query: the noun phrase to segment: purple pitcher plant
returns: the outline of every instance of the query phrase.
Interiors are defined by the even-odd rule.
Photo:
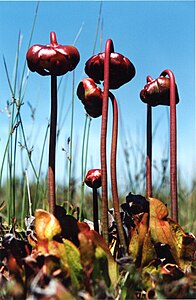
[[[57,114],[57,77],[65,74],[69,71],[74,70],[80,60],[80,56],[78,50],[73,46],[64,46],[57,43],[56,34],[55,32],[50,32],[50,44],[46,45],[41,45],[37,44],[32,46],[28,51],[26,55],[28,67],[32,72],[36,72],[41,75],[44,76],[48,75],[51,76],[51,105],[50,128],[49,155],[48,177],[49,197],[49,207],[50,213],[54,214],[55,212],[56,201],[55,190],[55,163],[56,141]]]
[[[114,48],[112,40],[108,39],[105,46],[105,52],[93,56],[86,62],[85,71],[88,76],[93,79],[95,83],[100,84],[102,80],[104,85],[102,94],[100,91],[101,98],[97,96],[97,102],[96,106],[91,100],[93,111],[102,103],[102,109],[101,113],[102,117],[101,130],[101,138],[100,151],[101,161],[102,183],[102,234],[107,244],[108,242],[108,201],[107,178],[107,169],[106,146],[108,111],[108,100],[110,97],[113,107],[113,124],[112,131],[111,154],[110,162],[111,182],[113,202],[116,223],[121,246],[126,254],[126,244],[121,219],[118,196],[116,172],[116,156],[117,148],[118,126],[118,105],[115,96],[108,90],[112,89],[116,89],[128,82],[135,76],[135,67],[129,59],[118,53],[114,52]],[[78,96],[83,102],[83,96],[80,94],[81,88],[80,84],[84,86],[84,82],[83,82],[79,84]],[[82,103],[87,106],[88,98]],[[89,96],[88,87],[85,94]],[[94,94],[96,96],[95,91]]]
[[[170,185],[171,207],[171,216],[174,220],[174,221],[178,222],[178,211],[177,188],[177,163],[176,165],[177,157],[176,118],[176,105],[179,101],[179,97],[174,75],[171,70],[164,70],[157,79],[153,79],[151,76],[147,76],[147,83],[141,91],[140,93],[140,97],[143,102],[147,104],[147,146],[146,169],[146,193],[147,197],[152,197],[152,181],[151,177],[152,159],[152,118],[151,107],[154,107],[158,105],[163,105],[170,106]]]

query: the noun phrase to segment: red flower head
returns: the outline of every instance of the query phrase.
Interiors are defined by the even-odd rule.
[[[147,83],[141,91],[140,93],[140,97],[143,102],[148,104],[152,106],[163,105],[170,105],[170,79],[166,77],[162,76],[158,77],[158,78],[153,80],[152,77],[148,76],[147,79]],[[176,87],[176,105],[179,101],[179,98],[177,89],[177,85]]]
[[[92,169],[88,171],[86,177],[85,176],[85,181],[86,185],[92,188],[97,188],[101,187],[101,169]]]
[[[58,76],[63,75],[69,71],[72,71],[76,66],[80,60],[80,56],[78,50],[73,46],[64,46],[57,43],[56,36],[55,32],[50,32],[50,38],[51,44],[45,46],[37,44],[32,46],[28,51],[26,55],[28,66],[31,71],[39,73],[41,75],[53,75]]]
[[[103,93],[101,89],[96,85],[93,79],[89,78],[84,78],[79,84],[77,89],[77,93],[78,97],[82,102],[84,106],[86,111],[91,117],[96,118],[102,115],[102,103]]]
[[[129,59],[118,53],[114,52],[113,51],[110,55],[110,71],[109,88],[112,89],[116,89],[128,82],[135,76],[135,68]],[[86,62],[85,71],[88,76],[92,78],[93,78],[96,83],[100,84],[101,83],[99,82],[104,80],[104,63],[105,53],[100,53],[98,54],[93,56]]]

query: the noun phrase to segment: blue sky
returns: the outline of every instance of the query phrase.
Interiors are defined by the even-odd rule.
[[[130,161],[131,155],[132,143],[143,150],[145,146],[146,107],[139,98],[139,94],[146,82],[147,75],[157,78],[163,70],[170,69],[174,72],[181,102],[177,105],[178,159],[178,165],[184,179],[190,180],[195,173],[195,90],[195,1],[103,1],[101,16],[102,30],[99,29],[95,53],[102,52],[107,38],[112,38],[114,45],[115,51],[127,56],[133,63],[136,69],[136,75],[133,80],[114,92],[120,105],[123,123],[128,139],[128,151],[130,148]],[[72,45],[80,29],[81,33],[75,45],[80,53],[81,59],[75,71],[76,88],[80,80],[86,76],[83,71],[85,62],[91,57],[95,37],[100,1],[40,1],[38,13],[31,45],[36,44],[49,44],[49,32],[55,31],[57,35],[57,41],[64,45]],[[31,1],[0,2],[0,39],[0,120],[1,124],[0,135],[0,162],[4,151],[9,121],[5,109],[6,103],[10,98],[10,93],[6,79],[2,56],[4,55],[11,79],[13,74],[19,30],[22,36],[19,66],[19,78],[21,75],[37,2]],[[50,77],[42,77],[35,73],[30,73],[22,110],[22,116],[29,146],[34,148],[32,156],[34,163],[38,164],[50,109]],[[153,142],[153,159],[160,163],[160,158],[167,157],[168,141],[168,108],[158,107],[153,110],[153,125],[158,127]],[[74,109],[74,158],[80,165],[81,153],[81,140],[84,123],[84,109],[76,95]],[[100,167],[99,156],[99,147],[100,119],[93,119],[91,127],[88,167]],[[66,160],[66,153],[62,151],[62,147],[66,148],[66,142],[70,134],[70,113],[69,113],[61,131],[57,148],[57,178],[62,179],[64,172],[61,162]],[[65,76],[59,94],[59,118],[63,119],[69,107],[71,100],[71,88],[72,77],[71,73]],[[118,157],[119,161],[118,170],[119,182],[123,181],[124,164],[121,142],[125,144],[125,133],[120,126],[119,131],[119,138]],[[35,123],[31,121],[29,103],[36,108]],[[110,110],[109,131],[108,138],[110,142],[111,112]],[[47,166],[47,154],[43,163]]]

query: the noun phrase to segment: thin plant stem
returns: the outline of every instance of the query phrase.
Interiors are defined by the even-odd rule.
[[[97,25],[96,29],[95,40],[93,48],[93,54],[94,56],[97,41],[98,37],[98,35],[100,24],[102,9],[102,1],[100,4],[98,16]]]
[[[128,141],[126,133],[126,130],[124,124],[120,107],[120,102],[118,106],[119,108],[119,114],[120,126],[121,130],[120,139],[124,155],[123,156],[125,160],[125,163],[127,171],[129,185],[128,186],[132,191],[133,189],[133,180],[129,165],[129,156],[128,145]],[[123,140],[124,137],[124,142]],[[130,138],[129,141],[131,140]]]
[[[99,233],[98,215],[98,201],[97,188],[93,187],[93,216],[94,230],[98,232]]]
[[[81,176],[82,178],[81,183],[82,181],[81,188],[81,199],[80,206],[79,219],[81,222],[83,208],[84,196],[84,191],[85,187],[83,182],[86,172],[87,167],[88,149],[89,140],[90,132],[91,118],[87,115],[86,115],[84,132],[83,134],[82,153],[81,172]],[[100,4],[99,10],[97,23],[96,30],[95,39],[93,47],[92,54],[94,55],[98,37],[98,34],[100,26],[100,22],[102,10],[102,1]],[[87,124],[86,123],[88,118],[89,118],[89,122],[88,126],[87,137],[86,136],[86,128]],[[85,149],[85,139],[86,141],[86,152]],[[84,154],[85,156],[85,163],[84,160]]]
[[[178,222],[178,209],[177,188],[177,148],[176,117],[176,89],[175,78],[173,72],[170,70],[166,70],[161,73],[161,76],[165,76],[168,75],[170,79],[170,185],[171,207],[171,216],[174,221]]]
[[[83,22],[80,28],[79,29],[79,30],[74,40],[73,45],[74,46],[78,40],[83,29],[84,23],[85,22]]]
[[[32,204],[30,192],[30,188],[28,174],[27,169],[25,172],[26,178],[27,192],[28,196],[29,210],[29,215],[32,216]]]
[[[12,198],[13,204],[13,209],[12,214],[15,218],[15,200],[16,192],[15,188],[16,178],[16,162],[17,154],[16,156],[17,152],[17,143],[18,131],[16,127],[15,132],[15,136],[13,154],[13,183],[12,190],[13,200]]]
[[[13,134],[11,135],[9,147],[8,152],[9,150],[10,165],[9,169],[10,181],[9,179],[10,187],[9,199],[10,203],[8,206],[10,211],[8,219],[9,218],[8,222],[10,222],[10,217],[15,217],[15,178],[16,150],[16,145],[17,133],[16,135],[17,129],[15,132],[15,143],[13,143]],[[16,91],[17,77],[18,69],[19,57],[21,42],[21,35],[19,31],[18,39],[16,55],[14,75],[14,87],[13,89],[11,88],[12,98],[13,99],[12,106],[10,129],[14,128],[14,118],[15,112],[16,96],[15,98]],[[8,80],[9,87],[11,87],[11,82]],[[5,69],[6,71],[7,76],[8,74],[7,67]],[[5,59],[4,60],[4,66],[6,66]]]
[[[69,212],[71,199],[71,189],[72,171],[72,156],[73,142],[73,138],[74,120],[74,99],[75,81],[75,74],[74,69],[72,75],[73,75],[72,80],[72,98],[71,121],[71,126],[70,143],[69,163],[69,167],[68,184],[68,191],[67,208],[67,212]]]
[[[101,157],[102,182],[102,231],[103,237],[105,240],[108,245],[108,197],[107,176],[107,166],[106,145],[107,128],[108,110],[108,105],[109,83],[109,79],[110,71],[109,73],[110,61],[110,53],[113,52],[113,43],[111,39],[106,40],[105,50],[104,69],[104,86],[103,99],[102,112],[101,133],[101,143],[100,147]]]
[[[37,17],[38,14],[39,2],[38,0],[36,7],[34,16],[33,21],[32,28],[31,26],[31,31],[30,35],[27,50],[30,47],[34,31]],[[26,66],[26,59],[23,67],[23,69],[22,74],[20,87],[19,92],[19,99],[21,99],[22,92],[23,82]]]
[[[21,219],[21,225],[22,229],[24,225],[25,212],[25,208],[26,200],[25,202],[26,198],[26,175],[25,177],[23,173],[24,178],[23,183],[23,191],[22,204]]]
[[[24,129],[20,112],[20,109],[22,104],[20,101],[17,105],[17,113],[14,118],[11,122],[10,127],[10,133],[8,137],[7,143],[5,148],[5,152],[8,151],[9,147],[9,142],[11,145],[12,141],[12,137],[13,131],[15,127],[14,124],[20,124],[20,129],[21,129],[25,147],[26,150],[28,155],[29,161],[31,165],[33,171],[36,178],[37,180],[37,173],[34,166],[30,156],[29,153],[26,140]],[[9,76],[6,62],[4,56],[3,58],[6,75],[8,82],[9,86],[12,96],[14,102],[13,103],[17,102],[16,101],[14,97],[14,92],[12,88]],[[3,171],[4,159],[2,164],[1,171],[1,175]],[[14,113],[12,113],[12,116],[14,116]]]
[[[87,166],[88,151],[89,141],[90,131],[92,118],[89,116],[88,115],[89,121],[87,129],[87,133],[86,144],[85,161],[84,166],[84,170],[83,174],[85,175],[86,174]]]
[[[20,114],[20,110],[21,104],[20,106],[21,100],[21,96],[23,83],[24,73],[25,73],[26,59],[25,61],[19,90],[18,103],[17,105],[16,100],[16,88],[18,76],[18,72],[19,56],[21,44],[21,34],[19,31],[18,44],[17,49],[15,66],[14,77],[14,86],[13,90],[12,90],[10,81],[8,79],[8,81],[12,95],[13,101],[12,113],[12,117],[11,128],[15,127],[14,126],[14,123],[13,123],[15,111],[14,110],[15,105],[13,104],[16,104],[17,108],[17,118],[15,119],[21,118]],[[17,150],[16,152],[17,142],[17,133],[18,131],[16,127],[15,136],[15,141],[13,146],[13,135],[11,135],[10,144],[10,148],[9,146],[10,151],[11,167],[13,164],[13,174],[11,171],[10,184],[10,188],[12,189],[11,198],[10,198],[13,203],[12,206],[12,213],[14,217],[15,215],[15,183],[16,163],[16,156]],[[37,16],[39,3],[37,3],[36,10],[34,17],[33,23],[30,36],[29,42],[29,46],[30,44],[34,30],[36,19]],[[6,67],[6,72],[8,75],[7,69]],[[17,123],[20,124],[20,122]],[[24,134],[24,129],[23,132]],[[13,155],[12,153],[13,150]]]
[[[46,143],[48,135],[49,127],[50,129],[50,124],[48,124],[46,130],[43,143],[41,155],[40,160],[38,174],[36,186],[35,200],[34,203],[36,203],[37,207],[39,207],[40,200],[40,196],[38,199],[38,193],[40,180],[41,172],[42,165],[44,154]],[[33,210],[35,209],[35,205],[34,204]]]
[[[110,98],[112,102],[113,110],[113,120],[112,133],[111,154],[110,162],[111,172],[111,184],[113,201],[114,213],[120,242],[120,246],[126,256],[127,253],[127,247],[125,239],[124,234],[121,217],[119,205],[118,192],[117,184],[116,165],[117,144],[118,132],[118,107],[117,102],[115,97],[110,92]]]
[[[56,141],[56,137],[57,117],[57,77],[53,75],[51,77],[51,107],[50,126],[50,130],[49,151],[49,156],[48,177],[49,197],[49,210],[51,214],[55,213],[56,198],[55,191],[55,161]]]
[[[84,157],[85,145],[86,133],[87,125],[88,115],[86,114],[84,126],[83,136],[82,149],[81,166],[81,193],[80,206],[79,219],[81,222],[82,218],[83,205],[84,199],[84,175],[85,177],[84,168]]]
[[[86,172],[87,167],[88,151],[89,139],[91,123],[92,119],[91,118],[87,113],[86,115],[84,128],[83,137],[82,150],[81,167],[81,183],[82,181],[81,190],[81,198],[80,207],[79,218],[80,222],[82,219],[82,215],[84,198],[84,191],[85,187],[84,183],[84,179]],[[90,122],[87,122],[88,121]]]
[[[20,127],[22,134],[24,142],[24,145],[27,152],[28,158],[34,174],[36,178],[37,181],[38,177],[38,176],[34,165],[32,161],[30,152],[29,152],[27,144],[26,137],[24,129],[23,124],[21,117],[20,111],[18,112]]]

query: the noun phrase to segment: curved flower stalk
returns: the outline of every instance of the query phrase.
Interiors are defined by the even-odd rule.
[[[55,212],[56,201],[55,192],[55,163],[56,141],[57,112],[57,76],[61,76],[74,69],[80,60],[80,56],[78,51],[75,47],[71,46],[63,46],[57,43],[56,35],[55,32],[50,32],[50,44],[45,46],[36,44],[31,47],[28,51],[26,55],[28,67],[32,72],[36,72],[43,76],[47,75],[51,75],[51,103],[50,130],[49,153],[48,180],[49,192],[49,207],[50,213],[54,214]]]
[[[102,234],[107,244],[108,242],[108,202],[107,179],[106,139],[107,131],[108,107],[108,98],[111,98],[113,106],[113,127],[112,134],[111,157],[111,171],[112,191],[114,204],[115,216],[121,245],[126,254],[126,244],[121,219],[118,197],[116,174],[116,156],[117,142],[118,120],[118,112],[116,99],[109,91],[109,89],[116,89],[131,80],[135,75],[135,68],[129,59],[118,53],[114,53],[114,48],[112,40],[108,39],[105,46],[105,52],[93,56],[86,62],[85,71],[96,83],[100,83],[100,81],[104,80],[104,86],[102,104],[102,113],[101,136],[101,144],[100,148],[101,156],[102,185]]]
[[[93,189],[93,216],[94,230],[98,232],[99,233],[98,213],[98,204],[97,189],[101,187],[101,170],[99,169],[92,169],[87,172],[87,173],[84,181],[87,186]]]
[[[126,242],[123,229],[120,211],[118,195],[117,179],[116,168],[116,162],[117,148],[118,128],[118,107],[116,99],[112,93],[109,93],[109,95],[113,105],[113,119],[112,134],[111,153],[110,162],[111,182],[112,194],[113,200],[114,214],[116,222],[119,237],[121,250],[123,254],[127,254],[127,249]]]
[[[140,93],[140,97],[142,101],[150,106],[165,105],[170,106],[170,184],[171,206],[171,216],[177,223],[178,219],[178,215],[177,192],[177,168],[176,163],[177,159],[176,132],[176,105],[179,101],[178,91],[176,86],[174,74],[171,70],[164,70],[158,78],[153,80],[149,75],[147,78],[147,83],[141,91]],[[147,139],[150,149],[151,145],[151,133],[149,133],[149,140]],[[149,169],[147,169],[148,174],[147,175],[147,181],[149,176]],[[151,115],[149,118],[149,122],[151,122]],[[146,192],[149,193],[148,187]],[[169,78],[164,76],[169,76]]]
[[[174,220],[174,221],[178,222],[178,208],[177,189],[177,140],[176,119],[176,103],[180,102],[179,101],[179,98],[177,88],[175,82],[175,78],[173,72],[170,70],[164,70],[161,74],[161,76],[167,76],[168,74],[170,81],[170,186],[171,208],[171,215]]]

